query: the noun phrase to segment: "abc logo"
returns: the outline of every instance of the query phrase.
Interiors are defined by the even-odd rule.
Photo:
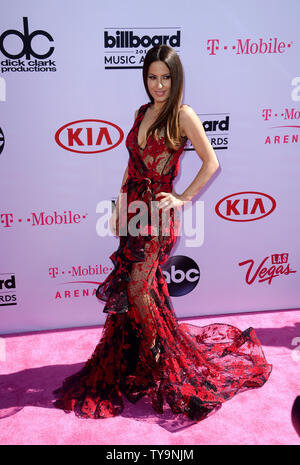
[[[200,278],[200,271],[198,266],[196,262],[190,258],[182,255],[178,255],[176,256],[170,257],[168,261],[162,266],[162,271],[166,279],[170,296],[182,296],[187,294],[193,290],[196,286]]]
[[[5,141],[4,134],[1,128],[0,129],[0,154],[1,154],[4,148]]]

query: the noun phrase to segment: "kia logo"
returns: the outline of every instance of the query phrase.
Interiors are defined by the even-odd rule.
[[[229,195],[220,200],[216,205],[215,208],[217,215],[224,219],[231,221],[241,222],[258,220],[267,216],[273,212],[276,206],[276,202],[274,198],[267,194],[254,191],[246,191]]]
[[[191,292],[197,285],[200,279],[200,271],[199,267],[195,261],[191,258],[186,256],[178,255],[176,256],[171,256],[162,266],[162,271],[166,279],[168,290],[170,296],[182,296],[187,294]]]
[[[121,143],[124,137],[124,134],[121,128],[110,122],[102,120],[92,119],[88,119],[84,120],[80,120],[68,123],[60,128],[55,135],[55,139],[58,145],[67,150],[78,153],[90,153],[90,154],[102,152],[113,149]]]

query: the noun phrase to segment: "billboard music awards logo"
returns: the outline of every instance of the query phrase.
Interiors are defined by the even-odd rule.
[[[142,69],[145,56],[148,50],[156,45],[168,45],[175,49],[179,54],[181,43],[181,32],[180,28],[168,27],[160,27],[162,28],[150,27],[131,27],[129,28],[105,28],[104,33],[104,68],[108,70],[117,69]]]
[[[16,286],[16,282],[15,275],[11,273],[0,273],[0,306],[1,308],[10,306],[14,306],[17,305]]]
[[[300,122],[300,75],[291,79],[291,84],[292,88],[290,94],[291,100],[296,103],[292,106],[285,107],[280,109],[266,108],[262,108],[261,115],[262,119],[266,122],[271,133],[264,137],[264,145],[278,145],[280,146],[288,144],[297,144],[300,140],[299,136]]]
[[[229,141],[229,128],[230,118],[229,113],[205,114],[201,114],[197,113],[202,123],[203,127],[210,142],[214,150],[224,150],[228,149]],[[190,151],[195,150],[191,144],[189,139],[186,145],[185,150]]]
[[[12,72],[51,72],[56,71],[56,63],[50,58],[54,51],[54,47],[52,43],[54,40],[50,33],[41,29],[31,30],[29,27],[28,17],[23,17],[23,29],[11,29],[3,31],[0,31],[0,53],[6,58],[1,61],[1,73]],[[49,42],[45,47],[45,40]],[[41,41],[38,37],[42,37]]]
[[[253,259],[249,259],[242,262],[238,263],[239,266],[247,266],[247,272],[246,270],[245,280],[248,285],[252,284],[256,281],[260,283],[266,282],[269,284],[271,284],[274,278],[284,275],[288,275],[296,272],[296,270],[293,270],[288,262],[289,253],[281,253],[279,254],[272,254],[270,257],[266,256],[260,263],[256,264]]]

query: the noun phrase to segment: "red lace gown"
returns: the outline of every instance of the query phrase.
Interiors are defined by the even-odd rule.
[[[66,411],[74,411],[77,416],[93,418],[106,418],[120,414],[124,408],[122,394],[133,404],[145,395],[150,396],[154,410],[162,414],[165,401],[175,414],[183,413],[192,420],[199,421],[220,408],[222,403],[245,389],[261,387],[269,377],[272,367],[266,360],[260,343],[253,328],[242,331],[231,325],[217,323],[201,327],[177,321],[161,266],[168,258],[176,239],[177,216],[170,210],[170,229],[168,235],[164,233],[160,209],[160,222],[155,234],[149,229],[143,229],[139,235],[127,234],[119,237],[119,247],[110,257],[115,267],[97,290],[96,297],[105,303],[104,311],[107,315],[102,336],[91,357],[80,371],[65,379],[61,387],[54,391],[56,395],[55,406]],[[122,189],[127,195],[127,205],[134,200],[143,200],[147,206],[157,192],[172,192],[172,182],[178,173],[180,156],[186,143],[186,137],[177,152],[173,153],[165,146],[163,135],[157,141],[151,134],[144,150],[138,146],[138,129],[147,109],[152,103],[142,105],[126,140],[126,146],[129,152],[128,177]],[[121,201],[120,226],[125,226],[136,213],[124,212],[127,207]]]

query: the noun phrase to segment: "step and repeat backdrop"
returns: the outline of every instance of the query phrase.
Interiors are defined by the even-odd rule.
[[[182,1],[142,3],[138,0],[120,1],[80,0],[22,1],[13,0],[2,7],[0,24],[0,334],[104,324],[107,315],[103,313],[104,303],[96,298],[95,291],[114,267],[109,257],[118,247],[120,241],[110,233],[108,223],[112,206],[118,195],[129,155],[125,145],[126,137],[133,124],[135,111],[149,100],[143,85],[142,68],[145,55],[152,46],[163,43],[172,46],[180,56],[184,69],[184,94],[182,103],[188,103],[198,115],[220,162],[220,168],[207,185],[182,212],[180,235],[168,261],[162,266],[177,317],[185,317],[299,308],[300,246],[299,236],[300,160],[300,36],[299,24],[300,4],[298,0],[276,1]],[[189,141],[180,161],[180,173],[173,184],[178,195],[191,183],[201,166],[201,160]]]

